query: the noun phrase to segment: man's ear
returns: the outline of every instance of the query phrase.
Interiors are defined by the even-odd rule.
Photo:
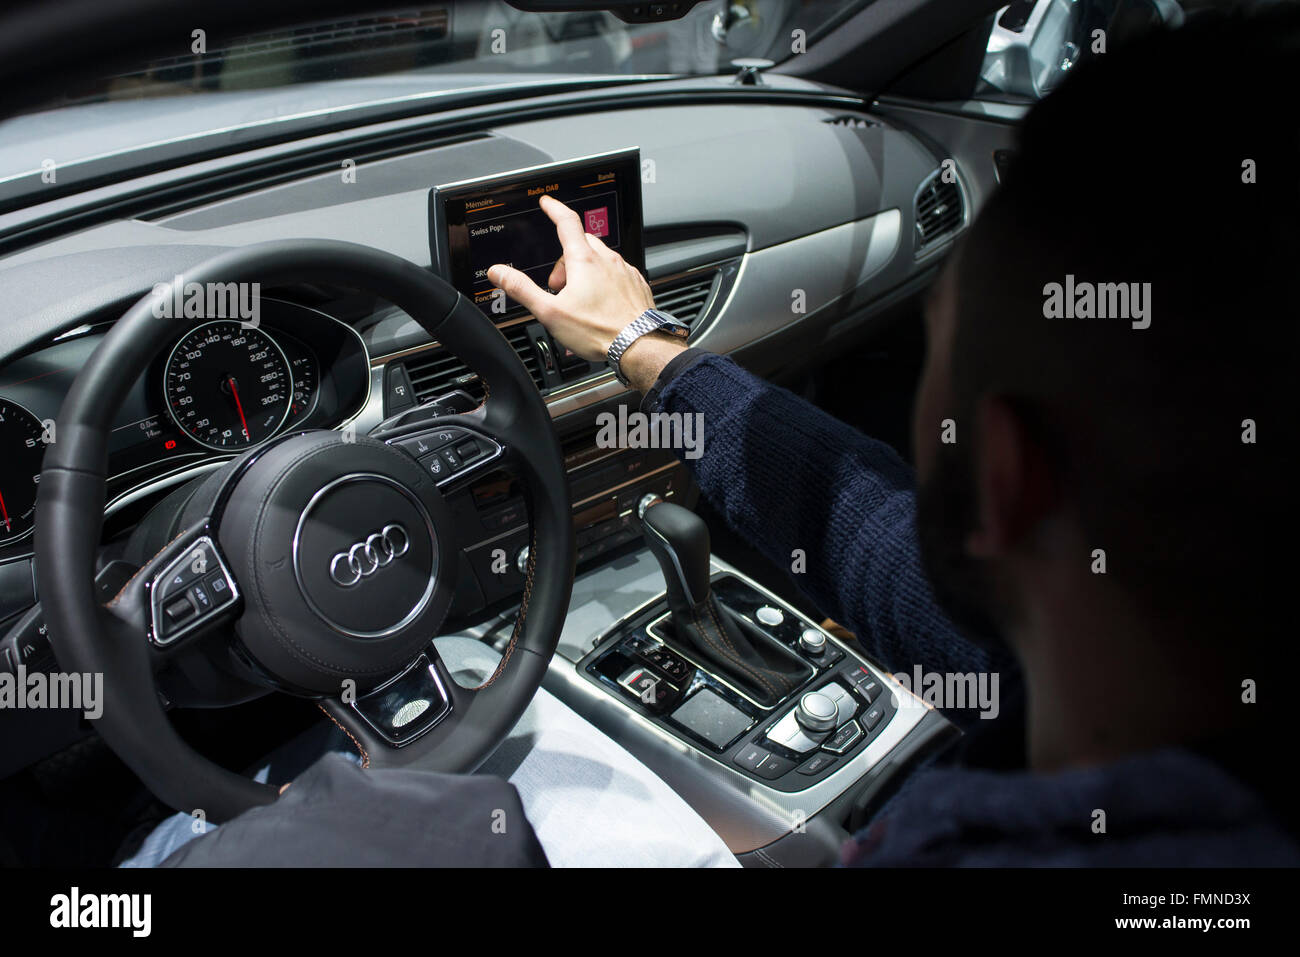
[[[1043,450],[1034,440],[1014,405],[1003,396],[983,396],[977,403],[975,419],[974,479],[976,484],[977,512],[975,525],[967,536],[966,549],[972,556],[986,558],[999,556],[1017,547],[1028,534],[1056,505],[1056,488],[1053,474]]]

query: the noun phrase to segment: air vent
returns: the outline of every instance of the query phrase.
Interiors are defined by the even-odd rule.
[[[403,361],[418,401],[423,402],[456,389],[463,389],[480,402],[484,396],[483,385],[477,374],[446,349],[436,346]],[[721,270],[715,267],[669,277],[652,283],[656,307],[673,315],[690,326],[700,318],[710,301]],[[520,323],[502,331],[520,357],[538,389],[544,389],[544,380],[539,357],[527,331],[533,323]]]
[[[962,190],[957,181],[945,182],[941,170],[936,170],[922,185],[917,194],[914,204],[914,212],[917,234],[917,254],[956,233],[965,222],[965,211]]]
[[[822,121],[828,124],[853,129],[866,129],[878,127],[879,123],[864,116],[853,114],[844,114],[827,118]]]
[[[480,377],[459,359],[444,348],[436,347],[404,361],[405,366],[418,402],[423,402],[456,389],[463,389],[480,402],[484,397],[484,388]],[[507,339],[521,359],[534,382],[540,390],[543,382],[539,359],[527,332],[528,324],[522,323],[503,331]]]
[[[704,271],[665,279],[651,284],[656,308],[672,315],[688,325],[692,325],[699,318],[708,304],[720,271],[711,269]]]

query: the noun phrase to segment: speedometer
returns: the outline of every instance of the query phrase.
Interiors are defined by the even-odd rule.
[[[253,446],[272,436],[281,427],[289,413],[294,387],[290,365],[281,347],[261,329],[246,328],[237,320],[218,320],[195,328],[175,346],[164,368],[165,400],[169,411],[181,431],[204,446],[218,450],[237,450]]]
[[[0,461],[0,546],[16,541],[31,533],[33,527],[36,497],[44,453],[48,438],[42,421],[22,406],[7,400],[0,400],[0,447],[3,451]]]

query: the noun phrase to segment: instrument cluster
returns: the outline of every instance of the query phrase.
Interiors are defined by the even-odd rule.
[[[289,301],[263,297],[257,324],[219,318],[191,327],[171,342],[129,392],[110,436],[108,493],[110,501],[183,469],[231,457],[291,430],[338,427],[361,411],[370,394],[370,361],[364,342],[352,327],[316,309]],[[107,331],[106,325],[77,330],[9,363],[0,372],[0,553],[14,551],[32,533],[42,458],[46,447],[57,439],[56,419],[62,400],[81,368]]]

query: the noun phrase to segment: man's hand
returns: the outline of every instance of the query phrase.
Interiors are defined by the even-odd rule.
[[[595,236],[585,232],[578,214],[552,197],[543,196],[539,206],[555,224],[563,252],[547,282],[553,293],[539,288],[525,273],[499,263],[488,270],[488,279],[531,312],[555,338],[587,360],[604,361],[609,345],[623,328],[654,304],[650,288],[641,274]],[[633,387],[643,392],[650,388],[665,364],[685,347],[680,341],[652,334],[639,338],[624,354],[620,362]]]

